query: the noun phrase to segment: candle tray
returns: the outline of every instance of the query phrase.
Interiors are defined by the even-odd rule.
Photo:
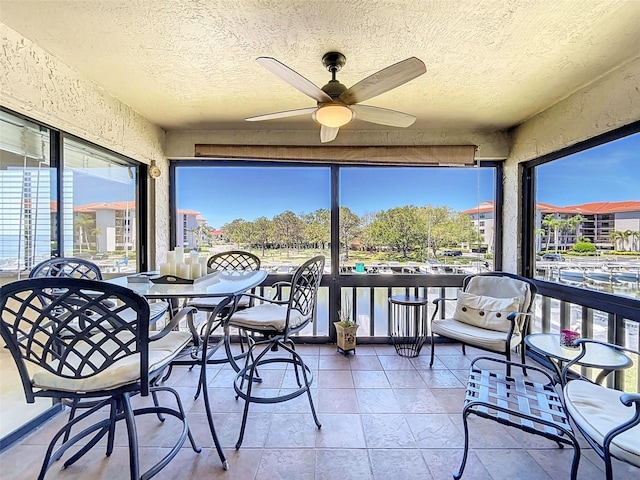
[[[164,276],[151,277],[150,279],[152,283],[159,284],[193,284],[195,280],[182,278],[174,275],[162,275]]]

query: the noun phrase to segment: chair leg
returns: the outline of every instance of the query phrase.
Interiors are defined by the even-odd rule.
[[[137,434],[136,424],[132,407],[130,401],[130,396],[127,392],[122,395],[122,405],[127,429],[129,450],[130,476],[131,479],[137,479],[140,477],[139,472],[139,458]]]
[[[507,346],[507,350],[505,354],[507,362],[510,362],[511,360],[511,351]],[[509,363],[507,363],[506,368],[506,376],[510,377],[511,375],[511,364]]]
[[[117,418],[118,409],[116,403],[117,402],[113,402],[110,408],[109,427],[109,431],[108,435],[107,442],[106,456],[109,457],[112,453],[114,448],[115,438],[115,430]]]
[[[466,346],[463,342],[461,345],[462,347],[462,351],[463,355],[467,356],[466,355]]]
[[[468,455],[469,443],[468,421],[467,419],[468,415],[468,411],[467,406],[465,406],[462,415],[463,419],[464,435],[464,444],[463,457],[458,472],[452,476],[455,480],[459,480],[461,478],[466,465]]]
[[[209,427],[219,457],[225,471],[229,469],[229,463],[225,456],[216,431],[210,406],[208,390],[206,383],[207,382],[206,375],[206,360],[205,365],[201,366],[201,370],[200,381],[198,387],[198,391],[202,390],[205,407]]]
[[[434,362],[435,346],[433,331],[431,334],[431,344],[430,363],[430,367],[432,367]]]
[[[522,371],[524,376],[527,376],[526,365],[525,367],[526,359],[526,349],[524,343],[521,343],[519,347],[521,355],[521,357]]]
[[[70,408],[69,418],[69,422],[70,422],[74,419],[78,403],[78,399],[73,399]],[[69,429],[65,434],[63,438],[63,443],[69,440],[70,430]]]

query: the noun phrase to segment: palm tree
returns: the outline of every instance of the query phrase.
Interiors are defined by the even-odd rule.
[[[624,236],[623,232],[615,230],[614,230],[609,233],[609,241],[613,244],[614,248],[614,250],[618,250],[618,242],[620,241],[624,241]]]
[[[633,231],[631,232],[631,236],[633,240],[633,251],[639,251],[640,253],[640,230],[636,230],[638,231]]]

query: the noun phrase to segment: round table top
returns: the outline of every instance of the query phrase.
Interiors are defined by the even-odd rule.
[[[593,343],[585,344],[586,350],[586,354],[578,363],[583,366],[605,369],[612,368],[610,369],[626,368],[632,364],[632,360],[620,351],[605,345]],[[560,346],[560,335],[552,333],[537,333],[525,336],[525,342],[532,350],[545,356],[565,362],[572,360],[579,355],[582,350],[581,348],[571,348]]]
[[[418,297],[413,295],[396,295],[394,296],[390,296],[388,300],[391,303],[403,305],[415,306],[420,305],[425,305],[428,303],[428,299],[422,297]]]

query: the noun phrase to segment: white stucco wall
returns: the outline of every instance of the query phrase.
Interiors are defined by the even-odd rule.
[[[95,84],[81,77],[78,73],[0,22],[0,105],[44,123],[146,164],[153,160],[167,173],[167,162],[164,153],[165,132]],[[150,212],[156,218],[148,230],[152,243],[168,245],[168,206]],[[158,205],[168,205],[168,173],[156,181]]]
[[[520,221],[519,217],[522,195],[519,178],[519,164],[523,162],[558,150],[631,123],[640,120],[640,56],[588,85],[522,124],[513,131],[513,147],[505,165],[504,174],[504,230],[503,234],[504,256],[504,270],[516,272],[520,257],[519,244]]]

